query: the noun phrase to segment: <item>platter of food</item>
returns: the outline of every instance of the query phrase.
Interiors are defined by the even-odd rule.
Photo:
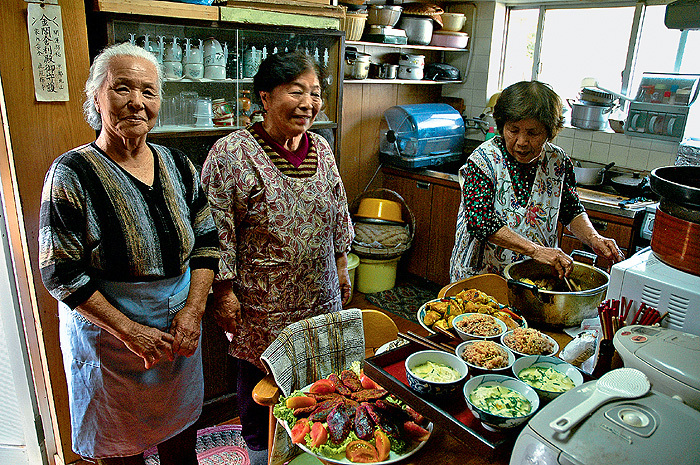
[[[406,404],[400,399],[358,372],[359,367],[357,371],[350,369],[317,381],[280,399],[272,412],[288,433],[293,442],[306,452],[326,462],[337,464],[365,463],[390,464],[409,457],[422,448],[432,432],[433,424]]]
[[[528,328],[526,320],[508,307],[499,303],[494,297],[476,289],[465,289],[454,296],[434,299],[423,304],[417,311],[417,319],[420,325],[433,334],[437,332],[436,325],[445,330],[453,330],[452,320],[458,315],[466,313],[481,313],[493,316],[502,321],[509,331],[518,327]]]

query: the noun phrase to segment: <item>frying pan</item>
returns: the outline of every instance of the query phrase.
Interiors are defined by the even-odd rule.
[[[649,176],[641,177],[639,173],[632,174],[629,174],[617,176],[610,179],[610,183],[612,186],[620,195],[632,198],[639,197],[646,197],[651,198],[655,196],[650,187]]]

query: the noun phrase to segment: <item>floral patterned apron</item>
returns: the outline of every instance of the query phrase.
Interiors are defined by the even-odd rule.
[[[178,434],[197,420],[201,412],[204,393],[201,351],[201,339],[195,354],[189,357],[177,356],[172,362],[164,358],[146,371],[143,360],[128,349],[115,336],[93,324],[63,303],[59,303],[61,345],[68,385],[72,431],[73,450],[84,457],[103,458],[135,455]],[[176,313],[184,307],[189,292],[190,274],[189,269],[179,277],[150,282],[122,282],[98,281],[98,287],[108,301],[132,320],[167,332]]]
[[[494,206],[496,213],[504,219],[507,226],[516,233],[535,242],[539,238],[554,248],[557,244],[557,236],[556,231],[564,179],[564,162],[561,153],[546,142],[541,158],[537,161],[538,166],[530,195],[526,204],[521,204],[515,194],[512,180],[505,162],[506,155],[499,150],[494,138],[478,147],[469,157],[494,183],[496,187]],[[455,245],[452,254],[450,266],[451,283],[468,277],[485,273],[502,274],[504,269],[508,264],[524,259],[523,255],[485,241],[481,241],[467,231],[465,210],[467,207],[462,199],[458,215]],[[466,165],[460,169],[460,184],[463,188]],[[537,224],[546,237],[540,237]]]

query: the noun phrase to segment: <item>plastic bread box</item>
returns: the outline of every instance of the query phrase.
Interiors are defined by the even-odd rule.
[[[459,160],[462,156],[465,133],[464,122],[460,113],[450,105],[438,103],[393,106],[384,111],[384,117],[386,127],[381,130],[380,151],[380,162],[406,168],[412,168],[432,166]]]

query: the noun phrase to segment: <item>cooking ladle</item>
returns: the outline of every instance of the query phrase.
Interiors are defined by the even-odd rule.
[[[621,99],[630,101],[634,101],[634,99],[621,94],[602,87],[599,84],[596,78],[592,77],[585,77],[581,83],[581,87],[593,87],[609,93]]]

